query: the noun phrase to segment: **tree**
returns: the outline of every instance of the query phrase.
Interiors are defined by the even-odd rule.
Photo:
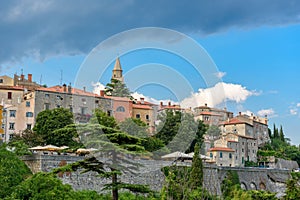
[[[162,140],[165,145],[168,145],[170,141],[172,141],[175,136],[178,132],[180,126],[181,118],[181,112],[177,111],[166,110],[165,112],[158,116],[158,118],[160,121],[160,122],[157,128],[158,132],[156,134],[156,138]]]
[[[207,130],[207,134],[206,132],[207,135],[216,137],[220,136],[221,132],[221,131],[218,126],[214,125],[213,125],[209,126],[209,128]]]
[[[292,178],[287,181],[286,195],[284,197],[285,200],[287,200],[300,199],[300,184],[299,186],[300,174],[298,173],[292,173]]]
[[[172,133],[175,134],[171,141],[168,145],[168,147],[171,151],[172,152],[179,151],[184,152],[188,150],[194,140],[197,140],[197,132],[198,128],[197,123],[194,119],[193,115],[188,113],[182,113],[181,116],[181,121],[177,125],[179,128],[177,133]]]
[[[279,136],[280,140],[284,142],[285,141],[285,137],[283,131],[282,124],[280,127]]]
[[[145,122],[144,122],[139,119],[132,118],[128,118],[123,121],[119,123],[119,126],[120,130],[129,134],[135,136],[142,138],[144,138],[148,137],[149,134],[147,128],[148,130],[148,128]]]
[[[196,136],[192,143],[191,143],[189,148],[186,152],[186,153],[193,152],[194,152],[194,148],[197,142],[200,146],[200,149],[202,149],[203,143],[203,136],[206,134],[208,127],[207,125],[202,122],[204,121],[198,120],[197,123],[197,129]]]
[[[21,132],[23,133],[20,134],[14,134],[11,140],[10,141],[12,142],[21,141],[25,143],[28,147],[32,147],[44,144],[45,142],[42,137],[42,136],[38,134],[32,130],[27,129]]]
[[[104,126],[113,128],[117,128],[117,123],[113,116],[108,116],[107,113],[106,113],[100,109],[95,109],[93,112],[92,118],[90,119],[90,123],[93,124],[99,124]]]
[[[203,167],[202,160],[200,157],[199,148],[200,150],[200,146],[198,143],[195,145],[195,149],[192,163],[190,177],[189,181],[191,190],[192,189],[197,189],[198,187],[202,187],[203,181]]]
[[[111,83],[108,83],[105,88],[105,93],[107,96],[111,96],[124,97],[132,98],[131,95],[130,91],[124,83],[119,80],[115,79],[111,79]]]
[[[38,173],[33,176],[29,178],[16,187],[15,189],[8,199],[39,199],[50,200],[54,199],[61,200],[80,200],[99,199],[102,197],[94,191],[74,191],[71,186],[67,184],[63,184],[62,181],[57,178],[52,174],[46,173]]]
[[[226,199],[233,199],[234,196],[240,196],[240,192],[239,191],[241,190],[240,185],[240,183],[238,175],[236,171],[228,171],[226,175],[226,177],[223,181],[221,185],[222,194],[225,200]]]
[[[18,158],[16,154],[7,150],[5,145],[1,145],[0,148],[0,186],[1,184],[0,191],[0,198],[3,199],[13,191],[15,187],[21,183],[23,181],[29,176],[31,175],[31,172],[29,168]]]
[[[54,137],[53,132],[57,129],[63,128],[68,125],[73,124],[73,115],[70,111],[70,110],[63,108],[55,108],[57,109],[49,110],[45,110],[39,113],[36,119],[36,121],[35,125],[33,129],[36,133],[42,137],[46,144],[51,144],[56,145],[56,140]]]
[[[273,136],[274,140],[275,138],[279,138],[278,128],[277,128],[275,124],[273,126]]]

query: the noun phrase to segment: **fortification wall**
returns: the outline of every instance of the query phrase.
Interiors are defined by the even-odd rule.
[[[238,173],[242,187],[248,190],[262,189],[277,193],[281,196],[285,190],[285,181],[290,178],[290,173],[288,170],[253,168],[235,168],[211,166],[209,165],[204,167],[204,187],[212,194],[221,195],[221,183],[226,176],[226,174],[229,170],[236,171]],[[129,183],[149,185],[152,190],[159,191],[162,187],[165,179],[164,175],[161,171],[161,167],[173,165],[171,161],[150,160],[137,159],[133,161],[141,165],[141,166],[136,174],[127,173],[120,176],[121,181]],[[31,156],[25,156],[22,158],[32,171],[34,174],[40,171],[49,172],[54,168],[85,159],[81,156],[57,155],[35,155]],[[86,189],[101,192],[105,184],[109,183],[110,180],[101,178],[96,175],[98,174],[94,172],[82,173],[79,171],[75,172],[61,174],[58,176],[62,179],[63,183],[69,184],[76,190],[81,190]],[[178,163],[181,165],[190,165],[190,163]]]

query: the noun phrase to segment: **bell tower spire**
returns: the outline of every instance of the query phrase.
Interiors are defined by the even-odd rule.
[[[114,79],[118,80],[123,83],[124,81],[122,73],[123,71],[121,67],[119,56],[116,60],[114,67],[114,69],[112,71],[112,79]]]

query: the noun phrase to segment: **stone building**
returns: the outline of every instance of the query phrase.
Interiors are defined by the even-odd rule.
[[[158,106],[149,102],[145,101],[144,98],[140,98],[140,101],[136,100],[133,102],[132,111],[132,117],[135,118],[139,119],[144,122],[149,126],[149,129],[150,133],[153,133],[155,129],[155,123]]]
[[[242,115],[240,112],[239,115],[234,118],[230,119],[219,124],[222,133],[234,133],[240,135],[248,136],[252,137],[256,139],[258,143],[258,145],[260,145],[264,144],[270,140],[268,133],[268,121],[267,117],[263,118],[251,115],[251,116],[246,115]]]
[[[219,125],[219,123],[227,120],[233,118],[233,113],[228,111],[226,110],[228,109],[220,109],[209,107],[208,106],[206,103],[204,106],[201,106],[194,108],[194,112],[195,118],[196,119],[202,120],[205,124],[212,125]]]

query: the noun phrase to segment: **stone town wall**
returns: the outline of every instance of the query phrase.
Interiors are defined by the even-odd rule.
[[[279,196],[282,196],[285,189],[285,181],[290,178],[290,171],[286,170],[259,168],[238,168],[210,166],[209,165],[204,167],[204,187],[212,194],[221,195],[221,183],[226,176],[227,171],[232,170],[238,173],[242,187],[248,190],[262,189],[278,193]],[[171,161],[151,160],[145,160],[140,159],[134,161],[142,165],[136,174],[124,174],[120,177],[121,181],[129,183],[149,185],[152,190],[158,191],[162,188],[164,181],[164,175],[161,171],[161,167],[173,165]],[[35,155],[31,156],[25,156],[22,158],[32,171],[34,173],[41,171],[48,172],[52,169],[60,166],[63,164],[72,163],[85,158],[81,156],[57,155]],[[69,184],[76,190],[84,190],[82,189],[94,190],[100,192],[105,184],[109,183],[109,180],[98,177],[95,172],[82,173],[78,172],[66,173],[60,176],[60,177],[64,183]],[[180,163],[180,165],[190,165],[190,163]]]

